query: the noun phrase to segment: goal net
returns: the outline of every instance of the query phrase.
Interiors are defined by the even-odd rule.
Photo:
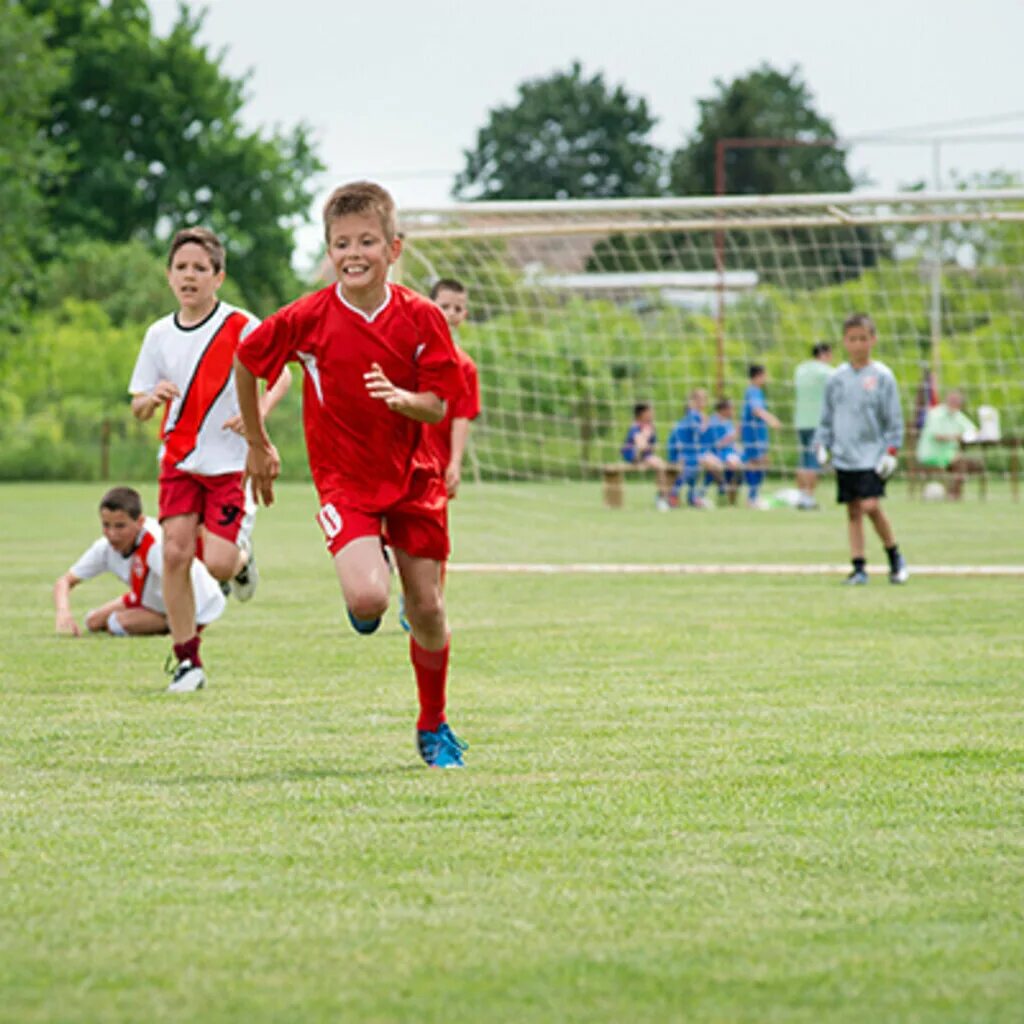
[[[572,492],[599,501],[602,470],[615,465],[636,403],[652,404],[660,453],[693,388],[732,398],[738,418],[750,363],[767,367],[767,406],[783,423],[770,437],[769,477],[792,479],[799,452],[794,420],[794,370],[818,342],[829,341],[842,361],[841,323],[850,312],[868,312],[879,327],[876,355],[896,373],[911,434],[928,400],[928,387],[964,389],[967,413],[977,421],[979,406],[995,409],[1003,435],[1021,434],[1024,420],[1024,190],[873,196],[857,194],[606,201],[482,202],[403,212],[401,281],[425,293],[438,278],[458,278],[469,290],[470,317],[457,338],[479,367],[483,409],[463,474],[466,481],[577,482]]]

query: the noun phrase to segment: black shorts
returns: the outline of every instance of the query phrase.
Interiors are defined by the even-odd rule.
[[[873,469],[863,470],[845,470],[836,468],[837,492],[837,501],[842,504],[857,500],[885,497],[885,482]]]

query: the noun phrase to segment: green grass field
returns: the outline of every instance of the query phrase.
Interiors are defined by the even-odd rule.
[[[450,575],[453,632],[452,724],[472,744],[467,772],[428,772],[413,751],[414,694],[405,638],[391,614],[379,634],[364,640],[348,631],[307,485],[286,486],[256,527],[262,589],[250,606],[231,605],[204,643],[211,688],[189,697],[163,694],[166,640],[56,639],[49,586],[97,534],[96,485],[0,487],[0,561],[6,641],[0,649],[0,1022],[307,1022],[1020,1021],[1024,1004],[1024,642],[1024,579],[917,578],[898,589],[877,575],[866,589],[844,590],[833,577]],[[469,487],[454,508],[456,561],[845,562],[841,512],[653,512],[648,488],[630,487],[626,510],[603,510],[596,487],[545,488]],[[889,507],[910,564],[1024,564],[1024,511],[998,486],[986,505],[936,506],[907,502],[899,485]],[[121,589],[115,581],[85,584],[73,594],[78,614]]]

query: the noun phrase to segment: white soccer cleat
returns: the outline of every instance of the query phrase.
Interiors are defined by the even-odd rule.
[[[903,555],[899,554],[896,566],[892,568],[889,574],[889,580],[891,584],[900,585],[907,583],[910,577],[909,569]]]
[[[254,561],[254,551],[251,537],[241,537],[239,547],[248,554],[248,560],[245,566],[231,581],[231,592],[239,602],[247,602],[254,596],[259,580],[259,574]]]
[[[185,659],[178,664],[174,672],[172,680],[168,687],[166,692],[177,693],[194,692],[203,688],[206,684],[206,678],[202,667],[193,664],[191,660]]]

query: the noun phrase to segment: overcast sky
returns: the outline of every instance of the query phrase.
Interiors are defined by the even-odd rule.
[[[942,143],[943,170],[1024,169],[1024,0],[701,0],[630,0],[609,5],[596,0],[393,0],[383,3],[330,0],[211,0],[202,37],[215,50],[226,49],[225,68],[234,76],[252,70],[245,119],[253,127],[312,125],[327,171],[318,185],[317,205],[335,183],[368,176],[391,188],[401,208],[448,202],[452,180],[492,107],[515,102],[517,84],[581,62],[586,73],[602,72],[607,82],[644,97],[658,121],[653,140],[666,149],[676,148],[697,124],[697,99],[711,95],[715,78],[730,79],[766,61],[783,70],[799,64],[820,112],[831,118],[843,137],[919,125],[1018,116],[973,128],[953,126],[936,131],[943,136],[983,133],[1017,136],[997,142]],[[851,150],[851,170],[872,179],[879,191],[932,176],[932,154],[929,146],[864,144]],[[164,34],[174,20],[177,0],[149,0],[157,31]],[[312,251],[319,235],[315,227],[301,234],[302,249]]]

